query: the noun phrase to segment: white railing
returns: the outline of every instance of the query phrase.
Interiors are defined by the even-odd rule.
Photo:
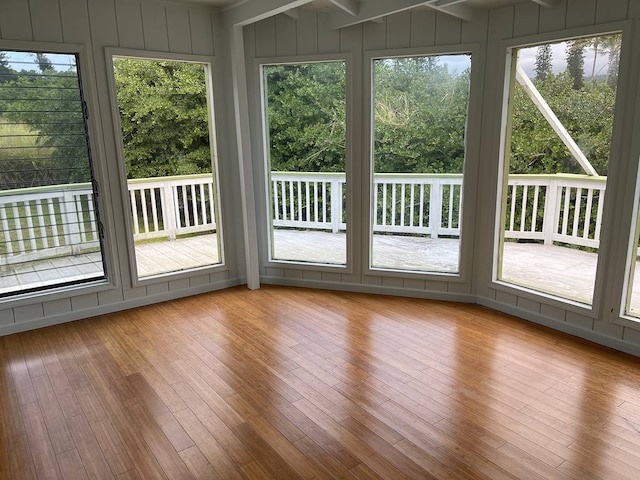
[[[0,224],[2,228],[0,235],[0,265],[10,264],[79,253],[97,248],[99,243],[93,204],[93,193],[88,183],[20,189],[0,192]]]
[[[97,248],[99,243],[93,206],[93,196],[89,183],[48,187],[41,187],[0,192],[0,265],[78,253]],[[590,177],[582,175],[511,175],[505,205],[505,238],[539,240],[547,244],[558,242],[598,249],[606,182],[606,177]],[[462,175],[404,174],[376,174],[374,178],[374,232],[384,232],[456,237],[460,235],[460,221],[462,213]],[[213,180],[211,174],[132,180],[128,182],[135,240],[162,238],[174,239],[182,234],[216,230]],[[341,173],[318,173],[271,172],[273,227],[327,230],[337,232],[345,230],[345,175]]]
[[[174,177],[165,177],[128,180],[128,188],[133,219],[134,241],[155,238],[168,238],[174,241],[177,235],[216,230],[213,179],[211,174],[203,174]]]
[[[546,244],[558,242],[580,246],[598,248],[606,187],[606,177],[579,175],[558,174],[554,175],[510,175],[509,180],[508,193],[505,204],[505,238],[541,240]]]
[[[588,247],[598,248],[606,181],[606,177],[579,175],[557,174],[553,175],[510,175],[505,208],[505,238],[517,239],[542,240],[546,244],[558,242]],[[373,231],[428,235],[435,239],[441,236],[456,237],[460,235],[460,222],[462,211],[462,174],[374,174],[374,216]],[[338,231],[345,230],[344,213],[345,173],[317,173],[271,172],[273,226]]]
[[[0,265],[12,264],[90,251],[99,247],[99,239],[90,183],[7,190],[0,193]],[[129,180],[128,185],[133,222],[134,240],[157,238],[175,239],[177,235],[216,230],[214,208],[213,175],[201,175]]]

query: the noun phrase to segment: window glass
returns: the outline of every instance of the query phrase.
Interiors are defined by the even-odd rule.
[[[460,238],[462,222],[463,169],[465,156],[465,135],[469,94],[471,59],[469,54],[418,57],[384,58],[373,60],[373,102],[374,106],[371,250],[371,265],[374,268],[444,273],[459,273]]]
[[[346,69],[344,61],[308,63],[263,66],[263,83],[267,145],[267,163],[270,240],[270,259],[308,263],[339,265],[346,265],[346,179],[345,166],[346,112]]]
[[[9,295],[103,279],[106,275],[101,244],[96,185],[93,179],[84,105],[77,56],[67,53],[0,51],[0,197],[0,297]]]
[[[208,66],[201,63],[116,57],[113,60],[115,81],[123,143],[138,278],[183,271],[222,263],[220,228],[218,217],[216,168],[211,121],[211,105]]]
[[[618,76],[621,34],[583,38],[516,49],[513,54],[509,111],[506,126],[505,180],[502,193],[502,221],[500,225],[500,249],[496,276],[502,281],[588,305],[592,303],[600,240]]]

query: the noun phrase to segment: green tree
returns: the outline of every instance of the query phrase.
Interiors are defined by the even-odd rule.
[[[35,62],[38,66],[38,67],[41,72],[54,71],[55,69],[51,61],[46,54],[42,53],[34,53],[36,58]]]
[[[462,173],[464,160],[464,139],[469,90],[469,69],[456,75],[450,73],[445,66],[439,65],[437,57],[388,59],[376,61],[374,70],[375,88],[374,170],[378,172],[401,173]]]
[[[0,83],[7,82],[13,78],[10,76],[16,72],[10,68],[6,53],[4,52],[0,52]]]
[[[14,188],[89,181],[90,177],[87,147],[79,84],[77,74],[74,70],[62,71],[46,68],[40,72],[22,70],[12,79],[2,84],[6,97],[1,106],[3,110],[2,119],[4,131],[15,131],[11,135],[29,135],[33,140],[32,144],[13,151],[10,165],[4,164],[5,170],[2,176],[4,188]],[[43,57],[43,63],[51,64],[50,60]]]
[[[272,170],[322,172],[329,171],[345,171],[346,107],[346,71],[344,62],[324,62],[292,65],[277,65],[265,67],[266,99],[268,125],[270,165]]]
[[[550,43],[544,45],[538,46],[535,58],[535,79],[540,81],[544,81],[549,74],[551,73],[552,69],[552,52]]]
[[[145,60],[126,58],[114,60],[114,71],[124,145],[127,178],[138,178],[211,172],[211,156],[205,71],[202,64],[168,61]]]
[[[567,54],[566,58],[567,64],[567,70],[573,81],[573,88],[577,90],[581,89],[584,84],[584,49],[585,47],[584,42],[578,41],[573,41],[567,43]]]
[[[544,83],[533,80],[537,88],[599,174],[607,176],[615,98],[615,89],[605,81],[589,82],[580,90],[574,89],[573,80],[568,71],[557,75],[550,74]],[[580,166],[520,86],[516,84],[515,89],[512,127],[510,173],[584,173]]]

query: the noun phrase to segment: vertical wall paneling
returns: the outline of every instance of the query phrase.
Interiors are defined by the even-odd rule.
[[[596,14],[596,6],[597,0],[568,0],[566,24],[566,28],[571,28],[591,25],[594,23]]]
[[[436,12],[436,32],[435,41],[436,45],[451,45],[460,43],[461,37],[461,28],[462,20],[440,12]]]
[[[297,35],[297,55],[310,55],[318,53],[318,16],[316,13],[306,12],[302,12],[296,23]]]
[[[363,237],[368,228],[363,217],[364,206],[367,202],[363,195],[363,181],[365,169],[365,163],[369,161],[363,156],[363,142],[369,132],[363,132],[361,126],[363,122],[362,117],[364,96],[368,94],[368,88],[362,88],[364,76],[364,68],[362,54],[364,47],[363,40],[364,36],[362,24],[340,29],[340,45],[341,51],[351,55],[351,68],[347,68],[347,131],[346,170],[348,186],[347,191],[347,210],[354,213],[348,218],[347,233],[347,261],[352,273],[341,274],[341,281],[351,283],[360,283],[362,268],[366,252],[359,247],[364,244]]]
[[[276,42],[275,21],[275,17],[270,17],[255,24],[255,33],[256,37],[255,52],[256,57],[272,57],[276,56]]]
[[[169,50],[169,45],[167,28],[166,7],[162,4],[150,2],[144,2],[142,5],[142,16],[145,45],[145,49],[155,51],[160,51],[165,52]]]
[[[514,6],[491,10],[489,17],[487,53],[485,65],[485,77],[483,93],[482,122],[480,156],[483,166],[478,177],[476,203],[484,207],[477,210],[475,221],[476,228],[473,255],[476,294],[482,297],[492,299],[496,292],[488,286],[492,280],[495,217],[494,210],[496,203],[500,141],[499,136],[502,107],[502,89],[504,80],[502,67],[506,53],[502,51],[501,40],[512,36],[513,26]]]
[[[411,19],[411,47],[425,47],[435,45],[436,21],[436,12],[426,8],[415,9],[410,11]]]
[[[303,279],[307,281],[313,281],[317,282],[322,281],[322,273],[318,271],[308,270],[303,270]]]
[[[362,25],[364,50],[381,50],[386,48],[387,38],[386,34],[388,17],[384,17],[381,22],[367,22]]]
[[[526,297],[518,297],[517,302],[517,307],[534,313],[540,313],[540,302],[530,299]]]
[[[317,33],[318,53],[321,54],[337,53],[340,49],[340,30],[334,30],[329,27],[329,17],[327,14],[319,13],[317,23]]]
[[[118,43],[121,48],[144,49],[145,44],[143,32],[142,16],[141,11],[141,6],[139,2],[133,2],[129,0],[115,0],[116,10],[117,29],[119,42]]]
[[[390,49],[399,48],[407,48],[411,46],[411,30],[412,26],[411,19],[411,11],[407,11],[387,17],[387,30],[386,34],[387,38],[386,47]]]
[[[187,9],[172,5],[166,5],[166,16],[168,36],[169,46],[169,51],[179,53],[192,53],[190,25],[189,18],[189,12]]]
[[[118,34],[115,10],[113,2],[107,2],[100,0],[87,0],[91,35],[92,41],[96,50],[99,46],[118,45]]]
[[[536,34],[538,29],[539,17],[541,6],[533,2],[527,2],[515,5],[514,28],[513,26],[514,36],[524,36]]]
[[[640,329],[628,328],[624,328],[624,330],[623,339],[627,342],[634,345],[639,345],[640,343]]]
[[[403,281],[403,288],[411,290],[417,290],[421,291],[425,290],[425,281],[421,279],[417,278],[404,278]]]
[[[203,274],[205,275],[198,275],[189,277],[190,286],[193,287],[201,286],[206,285],[210,282],[210,278],[208,274]]]
[[[101,306],[106,305],[114,305],[120,303],[124,300],[122,290],[121,288],[117,288],[98,292],[98,301]]]
[[[564,322],[566,318],[566,310],[553,305],[542,303],[540,307],[540,312],[544,317],[552,319],[559,322]]]
[[[14,312],[15,322],[18,323],[40,319],[44,317],[44,312],[43,307],[41,303],[35,303],[33,304],[15,307],[13,310]]]
[[[58,2],[49,0],[29,0],[29,6],[33,31],[33,38],[35,41],[50,42],[62,42],[62,31],[60,19],[60,11]]]
[[[85,294],[77,295],[71,298],[71,304],[73,310],[85,310],[97,307],[98,305],[98,298],[97,293],[91,293]]]
[[[596,13],[596,23],[604,23],[623,20],[627,18],[627,13],[630,1],[632,3],[637,2],[637,0],[597,0]]]
[[[592,330],[593,328],[594,319],[590,317],[576,313],[577,312],[567,311],[566,316],[565,322],[572,325],[582,328],[586,330]]]
[[[2,309],[4,310],[0,310],[0,326],[9,325],[15,324],[13,309]]]
[[[476,20],[472,22],[462,22],[461,26],[462,30],[461,35],[461,43],[479,43],[483,45],[486,43],[489,13],[488,11],[478,11],[476,14]],[[483,62],[477,66],[484,66],[484,62]]]
[[[191,42],[193,54],[200,55],[206,55],[210,56],[214,55],[215,42],[212,42],[213,34],[212,21],[210,13],[206,11],[202,11],[196,8],[189,10],[189,30],[191,34]]]
[[[85,0],[59,0],[63,39],[64,42],[80,44],[90,44],[91,34],[89,27],[89,17],[87,3]]]
[[[169,286],[169,290],[174,292],[178,292],[182,290],[186,290],[189,286],[189,279],[187,278],[180,278],[182,279],[171,280],[168,282]]]
[[[31,21],[28,2],[23,0],[2,0],[0,3],[0,30],[3,39],[22,40],[33,40]]]
[[[567,0],[560,0],[554,7],[548,8],[544,7],[540,9],[539,24],[539,33],[558,31],[565,28]]]
[[[382,286],[388,288],[399,289],[403,288],[404,284],[403,283],[403,279],[399,277],[390,277],[386,276],[382,278]]]
[[[48,301],[43,303],[44,315],[47,316],[62,315],[68,313],[72,311],[71,299],[69,298],[56,299],[58,300]]]
[[[150,296],[154,296],[161,295],[165,294],[169,292],[169,283],[167,282],[162,282],[155,284],[151,284],[147,286],[147,295]]]
[[[640,2],[639,2],[635,0],[629,0],[628,11],[628,18],[631,19],[635,19],[640,18]]]
[[[297,41],[297,35],[296,20],[284,14],[280,14],[275,17],[276,39],[276,56],[291,56],[296,55],[297,49],[296,45]]]
[[[430,280],[426,280],[425,282],[424,280],[424,288],[426,291],[433,292],[446,292],[447,290],[447,284],[443,282],[439,282]]]

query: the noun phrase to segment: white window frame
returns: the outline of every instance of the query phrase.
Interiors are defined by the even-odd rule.
[[[254,72],[256,80],[259,110],[261,143],[262,171],[264,194],[264,209],[265,216],[263,230],[266,234],[266,242],[262,242],[263,264],[265,268],[274,268],[293,267],[297,270],[307,270],[333,272],[344,274],[353,274],[354,239],[353,228],[355,211],[353,203],[354,199],[352,183],[354,177],[353,173],[352,150],[352,126],[355,120],[353,110],[353,63],[351,54],[342,54],[336,55],[318,55],[260,58],[255,60]],[[266,103],[263,67],[268,66],[319,63],[330,63],[342,61],[345,65],[345,96],[346,108],[345,117],[346,121],[345,156],[346,196],[346,261],[344,265],[279,259],[275,259],[271,256],[273,251],[272,204],[272,197],[269,164],[269,150],[267,130]]]
[[[630,64],[630,54],[631,20],[577,28],[505,40],[501,42],[500,51],[505,54],[500,64],[501,70],[497,75],[504,78],[503,88],[499,93],[501,117],[499,136],[499,163],[496,188],[495,219],[493,229],[492,263],[489,287],[494,290],[529,299],[592,318],[596,319],[606,304],[605,279],[611,276],[610,256],[613,216],[610,212],[614,206],[611,194],[605,196],[596,274],[592,304],[588,305],[548,293],[506,282],[498,279],[498,267],[502,230],[502,201],[506,174],[505,155],[506,127],[508,120],[509,93],[513,50],[546,44],[567,41],[583,37],[604,36],[610,34],[622,34],[622,43],[611,144],[610,159],[621,157],[622,126],[623,120],[626,115],[625,92]],[[616,184],[617,172],[622,168],[621,161],[614,160],[609,166],[609,174],[607,178],[607,190],[612,191]]]
[[[481,55],[480,45],[475,43],[446,46],[365,51],[364,83],[366,93],[364,126],[363,131],[368,137],[363,155],[367,160],[363,165],[363,197],[368,199],[363,206],[366,210],[363,214],[368,223],[366,227],[367,237],[362,259],[364,274],[368,275],[410,278],[457,283],[467,283],[470,279],[471,266],[473,259],[473,238],[475,210],[476,210],[477,178],[481,137],[482,93],[482,78],[484,74],[485,55]],[[374,132],[373,61],[385,58],[438,56],[467,54],[471,56],[471,68],[465,140],[465,158],[463,167],[461,232],[460,236],[459,271],[455,273],[420,271],[372,267],[372,231],[375,212],[372,194],[373,176]]]
[[[215,117],[214,94],[214,58],[208,56],[130,49],[105,47],[105,56],[111,109],[118,161],[118,169],[122,199],[127,206],[129,193],[128,189],[124,148],[115,80],[113,59],[120,57],[142,60],[170,61],[203,64],[209,79],[207,89],[209,108],[209,128],[210,146],[212,158],[212,172],[214,176],[215,188],[216,234],[219,247],[220,259],[219,263],[174,272],[170,272],[139,278],[137,267],[133,227],[133,217],[129,208],[125,209],[124,226],[126,232],[129,272],[133,288],[151,284],[192,277],[197,274],[207,274],[229,269],[226,263],[224,239],[223,218],[221,207],[221,194],[219,176],[218,138]]]

